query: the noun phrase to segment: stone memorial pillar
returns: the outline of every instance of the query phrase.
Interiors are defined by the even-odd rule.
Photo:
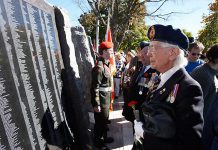
[[[78,63],[79,71],[80,78],[82,82],[82,86],[81,90],[82,90],[85,102],[84,104],[88,107],[90,111],[92,109],[91,102],[91,96],[90,92],[91,84],[91,73],[92,69],[94,66],[94,62],[89,45],[89,42],[87,36],[83,27],[81,26],[76,26],[71,28],[72,36],[72,41],[74,45],[77,63]]]
[[[83,79],[80,75],[80,70],[84,70],[77,66],[83,65],[80,59],[84,57],[85,56],[80,56],[78,59],[76,56],[75,47],[72,41],[73,41],[71,33],[71,28],[69,24],[68,17],[61,9],[57,8],[55,8],[55,13],[56,23],[58,31],[62,55],[65,69],[62,70],[63,89],[62,92],[64,107],[64,109],[69,126],[73,132],[75,139],[76,146],[80,149],[91,149],[91,139],[89,119],[87,108],[86,104],[84,103],[85,99],[84,94],[82,87],[84,81],[81,79]],[[90,62],[91,64],[91,59]]]

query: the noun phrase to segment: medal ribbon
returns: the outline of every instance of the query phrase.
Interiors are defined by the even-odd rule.
[[[176,84],[174,87],[173,93],[173,97],[176,98],[177,92],[178,92],[179,84]]]

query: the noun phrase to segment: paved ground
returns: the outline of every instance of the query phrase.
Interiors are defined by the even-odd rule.
[[[106,145],[113,150],[131,150],[133,142],[133,137],[132,124],[128,121],[126,121],[124,117],[122,115],[122,106],[123,104],[122,97],[120,97],[119,100],[114,102],[114,110],[110,112],[110,116],[109,119],[111,120],[111,124],[109,124],[109,129],[108,136],[113,137],[115,141],[113,143]],[[90,118],[92,123],[94,122],[93,119],[93,114],[90,114]]]

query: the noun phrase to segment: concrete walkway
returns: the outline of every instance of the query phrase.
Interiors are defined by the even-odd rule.
[[[131,150],[133,142],[133,138],[132,123],[128,121],[126,121],[124,117],[122,115],[122,108],[123,102],[122,97],[119,97],[119,100],[114,102],[113,107],[114,105],[114,110],[110,112],[110,114],[109,119],[111,120],[111,124],[109,124],[109,128],[108,137],[112,137],[114,138],[114,142],[110,144],[107,144],[107,146],[113,150]],[[94,123],[94,121],[93,112],[90,116],[91,122]]]

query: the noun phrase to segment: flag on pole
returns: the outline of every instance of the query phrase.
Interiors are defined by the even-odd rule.
[[[105,38],[107,42],[112,42],[111,32],[110,25],[108,23],[107,28],[106,34]]]
[[[113,111],[113,104],[115,96],[114,89],[114,85],[113,76],[116,72],[116,67],[115,60],[114,51],[112,47],[112,51],[113,53],[110,58],[110,62],[111,78],[111,87],[112,85],[111,90],[112,88],[111,95],[110,110],[111,111]],[[111,32],[110,25],[110,8],[108,12],[107,28],[105,37],[105,41],[110,42],[112,42]]]
[[[114,75],[116,71],[115,59],[113,47],[112,49],[113,53],[110,58],[111,70],[112,75]],[[112,42],[111,31],[109,24],[108,22],[106,34],[105,39],[106,37],[105,41],[110,42]]]

